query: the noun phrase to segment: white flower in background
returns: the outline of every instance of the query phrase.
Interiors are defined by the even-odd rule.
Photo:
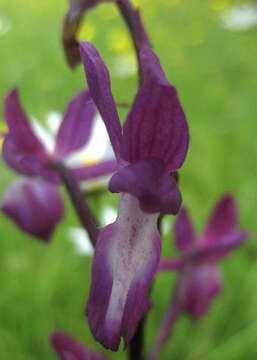
[[[68,239],[73,243],[75,252],[80,255],[87,256],[92,256],[94,251],[93,247],[90,241],[89,237],[87,233],[83,228],[77,227],[71,227],[68,231]],[[101,226],[105,226],[115,221],[115,220],[117,216],[117,212],[111,207],[106,205],[100,214]]]
[[[255,4],[245,4],[245,5],[233,7],[227,9],[223,12],[222,19],[221,19],[223,27],[228,29],[232,31],[237,31],[244,30],[248,29],[257,25],[257,5]]]

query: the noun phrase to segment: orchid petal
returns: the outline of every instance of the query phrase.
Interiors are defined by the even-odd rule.
[[[76,150],[77,150],[86,144],[90,138],[95,112],[94,104],[87,90],[83,90],[70,101],[57,135],[56,140],[55,155],[58,157],[64,157]]]
[[[5,98],[4,107],[4,114],[9,131],[5,138],[3,145],[3,157],[7,164],[16,171],[22,174],[29,175],[39,174],[37,173],[43,171],[41,170],[47,166],[48,156],[43,146],[32,130],[27,117],[20,104],[17,89],[13,89]]]
[[[157,224],[158,214],[146,214],[141,210],[137,199],[130,195],[122,193],[120,201],[118,217],[116,221],[103,229],[97,241],[93,263],[90,294],[86,310],[91,330],[94,335],[95,339],[107,348],[117,351],[122,335],[126,344],[130,341],[140,320],[150,308],[151,305],[147,296],[152,279],[157,269],[160,256],[161,244],[161,240],[157,228]]]
[[[117,161],[115,160],[108,160],[100,162],[97,164],[89,165],[77,168],[74,168],[72,171],[73,173],[76,177],[78,181],[82,181],[95,179],[103,176],[108,175],[116,171],[118,167]]]
[[[189,140],[189,134],[186,119],[179,101],[176,90],[167,80],[162,70],[158,59],[150,48],[146,48],[141,51],[141,62],[144,81],[134,101],[134,103],[123,128],[123,137],[121,154],[121,158],[131,163],[147,158],[158,158],[163,160],[168,171],[174,171],[182,166],[187,153]]]
[[[180,282],[178,287],[178,291],[182,291],[184,302],[184,309],[190,313],[194,318],[198,318],[204,315],[212,299],[218,295],[222,288],[222,278],[220,273],[218,269],[214,266],[207,264],[203,264],[190,268],[190,273],[189,275],[189,269],[184,268],[187,273],[181,275]],[[183,276],[185,275],[185,281],[183,281]]]
[[[2,211],[9,217],[14,220],[19,227],[24,231],[46,242],[48,242],[53,230],[63,217],[64,213],[64,207],[61,196],[55,186],[43,180],[32,178],[21,178],[13,183],[12,183],[5,193],[1,205]]]
[[[51,344],[58,356],[60,360],[108,360],[103,356],[92,352],[85,348],[86,347],[70,336],[62,332],[54,331],[51,335],[50,340]]]
[[[219,238],[219,241],[205,243],[201,246],[199,248],[196,253],[196,256],[199,261],[217,261],[226,256],[232,251],[242,244],[250,235],[248,232],[243,231],[239,230],[235,230],[229,234]]]
[[[91,44],[87,42],[80,42],[80,50],[81,56],[84,66],[90,93],[102,117],[108,132],[113,149],[117,159],[119,159],[121,142],[121,127],[116,107],[111,91],[109,73],[103,61],[95,47]]]
[[[175,180],[166,170],[162,161],[158,159],[145,159],[147,160],[142,160],[132,165],[128,165],[127,167],[123,168],[112,176],[109,185],[110,192],[126,192],[137,197],[140,203],[140,206],[143,211],[149,213],[159,212],[173,214],[177,213],[182,202],[181,195]]]
[[[34,154],[33,149],[26,148],[24,145],[20,146],[20,142],[9,132],[5,137],[2,148],[2,155],[7,165],[17,172],[22,175],[34,176],[37,175],[42,177],[46,180],[55,184],[59,184],[60,180],[57,174],[46,166],[46,161],[41,157]]]
[[[237,213],[237,209],[235,201],[232,195],[226,193],[220,200],[216,206],[212,214],[204,232],[202,236],[202,241],[206,243],[210,243],[214,241],[218,241],[224,236],[228,235],[235,230],[238,219]]]
[[[195,235],[194,228],[187,211],[184,207],[180,212],[175,222],[174,228],[175,238],[175,242],[176,246],[179,250],[184,251],[191,249],[193,247],[195,240]]]
[[[166,271],[181,270],[183,265],[183,260],[178,258],[172,258],[168,259],[164,258],[161,258],[159,263],[158,266],[158,271]]]

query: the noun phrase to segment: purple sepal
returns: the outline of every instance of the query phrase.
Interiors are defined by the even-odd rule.
[[[4,195],[1,206],[2,211],[9,217],[14,220],[17,225],[24,231],[46,242],[48,242],[52,233],[57,225],[63,217],[64,213],[64,207],[61,196],[55,186],[41,179],[29,178],[20,178],[20,179],[11,184]]]
[[[115,160],[107,160],[101,162],[97,164],[84,166],[83,167],[75,168],[72,171],[78,181],[92,180],[93,179],[108,175],[117,171],[118,167],[117,161]]]
[[[222,288],[222,278],[220,273],[216,266],[214,266],[207,264],[201,264],[203,265],[198,265],[189,269],[187,268],[184,269],[181,275],[180,282],[177,291],[181,291],[184,292],[183,296],[180,301],[184,301],[184,310],[188,311],[194,318],[198,318],[205,314],[210,303],[212,299],[218,295]],[[178,296],[182,296],[182,294],[178,294]]]
[[[195,234],[193,225],[188,215],[187,209],[183,208],[180,212],[177,218],[174,226],[175,242],[177,248],[182,251],[190,250],[194,245],[195,240]]]
[[[212,213],[210,219],[202,236],[202,242],[209,243],[217,241],[228,234],[233,232],[235,230],[238,219],[237,213],[237,209],[235,201],[231,194],[225,194],[220,200],[217,204]]]
[[[2,154],[3,158],[9,167],[17,172],[22,175],[33,176],[37,175],[42,177],[46,180],[50,182],[57,184],[61,183],[59,177],[54,171],[48,170],[45,160],[41,161],[40,157],[34,154],[32,149],[25,149],[25,147],[21,148],[19,142],[15,137],[8,133],[5,137],[2,148]]]
[[[87,42],[80,42],[80,51],[86,75],[90,93],[102,117],[108,132],[113,149],[117,159],[120,157],[121,135],[122,137],[121,127],[115,103],[111,92],[110,83],[109,72],[95,47],[91,44]]]
[[[150,308],[151,305],[148,298],[148,291],[159,262],[161,246],[161,240],[157,228],[157,224],[158,214],[151,215],[143,213],[139,206],[138,200],[129,194],[122,194],[120,200],[118,217],[116,221],[103,229],[100,234],[97,243],[93,262],[90,292],[86,310],[91,330],[96,340],[109,349],[117,351],[123,335],[125,346],[132,338],[139,321]]]
[[[61,124],[56,138],[56,142],[54,154],[56,157],[61,158],[66,156],[72,152],[79,149],[87,143],[90,137],[95,113],[94,103],[90,96],[88,91],[84,90],[72,98],[69,104]]]
[[[243,243],[250,236],[250,232],[242,231],[237,229],[229,234],[221,237],[216,241],[208,243],[201,243],[195,255],[195,257],[200,261],[206,261],[215,262],[219,260],[228,255],[231,251],[235,249]]]
[[[158,266],[158,271],[168,271],[177,270],[181,270],[183,266],[183,260],[179,258],[161,258],[159,263]]]
[[[49,180],[50,181],[57,181],[57,178],[54,173],[46,169],[49,158],[42,144],[34,134],[31,128],[27,117],[20,104],[17,89],[13,89],[5,98],[4,107],[4,114],[8,128],[8,133],[5,137],[3,144],[2,153],[3,158],[10,167],[19,173],[25,175],[40,175]]]
[[[138,198],[142,210],[147,213],[163,213],[176,214],[178,211],[182,201],[181,194],[174,178],[170,176],[161,160],[157,159],[145,159],[147,160],[142,160],[132,165],[128,165],[127,167],[123,168],[113,175],[109,184],[109,188],[111,192],[126,192]]]
[[[107,360],[107,358],[103,356],[93,352],[89,351],[86,347],[76,340],[70,336],[65,333],[57,331],[54,331],[50,337],[50,341],[53,348],[57,354],[60,360]]]
[[[142,67],[144,75],[144,81],[135,99],[134,103],[125,123],[123,129],[123,138],[122,143],[121,158],[131,163],[134,163],[146,158],[158,158],[163,160],[168,171],[170,172],[180,168],[184,161],[187,153],[189,140],[189,132],[185,116],[178,98],[176,90],[166,79],[157,57],[150,48],[146,48],[141,51]]]

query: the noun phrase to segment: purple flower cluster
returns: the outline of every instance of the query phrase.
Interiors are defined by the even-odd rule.
[[[59,175],[54,168],[55,163],[64,163],[66,157],[86,144],[90,139],[95,112],[95,107],[88,91],[84,90],[74,97],[69,104],[57,134],[54,152],[50,155],[44,146],[35,134],[25,113],[20,104],[17,89],[13,89],[6,97],[4,105],[4,113],[8,131],[4,139],[2,150],[2,156],[8,166],[23,177],[12,184],[5,193],[2,203],[2,211],[10,217],[26,232],[47,242],[58,222],[60,222],[64,214],[64,207],[62,199],[57,187],[62,182]],[[117,165],[115,159],[95,165],[77,167],[71,170],[75,178],[79,181],[92,179],[116,171]]]
[[[12,90],[5,99],[4,110],[8,131],[4,138],[2,155],[7,165],[23,177],[10,185],[2,200],[2,211],[19,225],[22,230],[47,242],[57,224],[63,219],[64,205],[57,187],[64,184],[68,191],[83,225],[88,232],[95,248],[89,296],[86,307],[86,313],[92,334],[105,348],[117,351],[123,337],[125,348],[133,339],[139,323],[151,308],[151,302],[148,297],[153,278],[160,271],[178,271],[178,277],[172,297],[149,358],[155,360],[172,331],[176,320],[183,311],[197,319],[205,314],[210,302],[222,289],[222,279],[216,263],[238,246],[248,237],[248,233],[237,228],[237,207],[231,194],[222,197],[214,210],[202,235],[197,237],[185,206],[179,213],[182,202],[182,198],[177,182],[177,171],[184,164],[189,144],[189,132],[187,122],[175,87],[167,80],[158,58],[151,48],[150,43],[139,13],[128,0],[113,0],[120,10],[133,38],[139,66],[140,85],[124,124],[122,127],[111,89],[109,73],[96,48],[88,42],[77,43],[76,35],[84,13],[104,0],[70,0],[70,8],[65,17],[63,28],[63,40],[68,61],[73,68],[82,59],[89,89],[82,91],[70,101],[57,134],[54,151],[49,153],[34,132],[27,116],[21,106],[16,89]],[[79,181],[92,179],[113,172],[108,189],[112,193],[120,193],[117,219],[99,231],[97,224],[79,186]],[[103,162],[96,165],[67,168],[66,159],[70,154],[84,146],[89,140],[97,107],[107,130],[116,159]],[[60,360],[105,360],[103,356],[90,352],[81,344],[64,333],[54,332],[51,336],[51,343]],[[174,226],[175,244],[180,253],[179,257],[170,259],[160,258],[162,241],[158,226],[161,215],[177,215]]]

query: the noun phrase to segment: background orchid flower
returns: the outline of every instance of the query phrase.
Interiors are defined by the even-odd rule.
[[[60,194],[54,185],[39,178],[26,177],[22,177],[11,184],[3,196],[1,207],[3,212],[9,217],[14,220],[17,225],[24,231],[46,242],[48,242],[55,227],[62,219],[64,214],[64,205]]]
[[[98,238],[93,263],[90,293],[86,311],[91,329],[96,339],[107,348],[117,351],[122,335],[126,344],[131,340],[139,321],[151,307],[147,294],[153,277],[158,265],[161,247],[161,241],[157,226],[157,220],[160,212],[175,214],[179,209],[181,202],[181,196],[175,180],[170,174],[183,164],[187,151],[189,138],[186,120],[175,89],[167,80],[162,70],[158,59],[149,47],[141,51],[141,60],[144,79],[122,130],[111,91],[108,71],[96,49],[90,43],[81,43],[80,49],[90,92],[106,126],[119,167],[118,171],[110,180],[109,188],[111,192],[121,192],[117,220],[103,229]]]
[[[212,299],[218,295],[222,288],[222,278],[216,262],[226,256],[240,245],[250,234],[237,228],[238,217],[236,204],[234,199],[231,194],[226,194],[220,200],[216,206],[204,231],[199,237],[196,237],[194,229],[185,207],[179,213],[174,226],[175,240],[176,247],[181,251],[181,259],[161,259],[159,265],[159,270],[179,270],[179,276],[172,299],[159,332],[152,354],[151,360],[156,358],[162,346],[172,331],[174,323],[176,319],[182,311],[186,311],[192,316],[197,319],[205,314]]]
[[[63,332],[58,332],[56,331],[51,334],[50,340],[51,344],[58,356],[59,360],[107,360],[107,358],[103,356],[96,353],[90,351],[83,345],[79,342]]]
[[[7,96],[5,100],[4,107],[5,118],[8,128],[8,132],[5,136],[2,149],[2,155],[7,165],[17,172],[22,175],[34,177],[39,177],[50,183],[58,185],[62,182],[59,176],[51,166],[52,162],[64,162],[67,157],[72,153],[85,145],[89,140],[91,133],[95,111],[93,102],[89,95],[88,91],[83,91],[74,97],[69,104],[57,133],[53,151],[50,154],[47,149],[35,134],[20,104],[17,89],[13,89]],[[32,202],[29,191],[22,193],[24,187],[22,182],[27,182],[26,189],[33,184],[33,189],[42,187],[42,194],[49,199],[50,195],[54,195],[48,203],[55,208],[53,201],[58,198],[61,202],[57,188],[53,188],[50,184],[44,184],[43,181],[26,181],[16,182],[4,198],[2,209],[6,215],[10,216],[10,211],[7,212],[6,209],[12,208],[12,214],[18,214],[23,202],[24,208],[28,213],[22,217],[12,216],[12,217],[22,229],[33,235],[38,234],[39,238],[44,238],[46,232],[49,240],[49,231],[54,229],[53,222],[57,224],[60,220],[61,213],[55,212],[56,218],[52,217],[51,221],[47,222],[45,217],[44,221],[38,221],[38,231],[35,231],[34,225],[30,227],[31,222],[26,222],[24,216],[30,218],[35,216],[28,211],[38,211],[38,217],[41,213],[41,199],[37,197],[33,197],[33,206],[26,206]],[[105,175],[116,170],[116,160],[110,160],[95,165],[87,166],[78,166],[72,170],[75,176],[78,181],[90,179]],[[16,198],[10,196],[10,192],[15,190],[18,195]],[[46,228],[41,228],[43,223]],[[17,207],[16,212],[13,208]],[[46,193],[49,189],[49,195]],[[38,196],[39,190],[36,191]]]

